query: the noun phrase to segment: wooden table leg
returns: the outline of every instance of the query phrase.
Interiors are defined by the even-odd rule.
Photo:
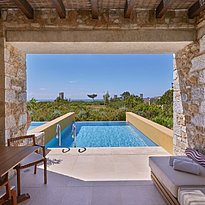
[[[21,187],[20,174],[20,167],[19,164],[16,168],[17,174],[17,196],[20,196],[21,194]]]
[[[30,199],[30,195],[27,193],[23,194],[22,194],[18,196],[17,197],[17,203],[20,203],[26,200]]]
[[[20,172],[20,168],[19,164],[16,168],[17,174],[17,203],[20,203],[26,200],[30,199],[30,195],[28,193],[22,194],[21,193],[21,181]]]

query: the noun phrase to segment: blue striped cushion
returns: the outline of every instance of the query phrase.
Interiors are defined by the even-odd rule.
[[[199,164],[204,167],[205,167],[205,155],[202,154],[196,150],[191,148],[187,148],[185,151],[186,155],[190,158],[192,159]]]

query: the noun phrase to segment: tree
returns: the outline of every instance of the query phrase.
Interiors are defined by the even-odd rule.
[[[157,100],[156,104],[161,105],[170,105],[170,107],[173,103],[173,89],[171,89],[167,91],[161,96],[161,98]]]
[[[37,101],[34,97],[30,100],[30,104],[31,103],[35,104]]]
[[[122,93],[121,96],[121,97],[125,99],[125,98],[130,96],[131,95],[130,92],[126,91]]]
[[[109,100],[110,96],[108,90],[103,96],[105,106],[106,105],[110,104],[109,103]]]
[[[94,102],[94,98],[97,97],[97,94],[88,94],[87,96],[93,100]]]

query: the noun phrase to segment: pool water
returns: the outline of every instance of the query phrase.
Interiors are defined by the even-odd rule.
[[[75,124],[77,128],[76,147],[132,147],[153,146],[158,146],[142,133],[129,123],[123,121],[121,122],[76,122]],[[61,147],[74,147],[74,141],[72,137],[72,123],[62,131],[61,136],[62,140]],[[51,141],[47,143],[46,147],[59,147],[58,140],[55,136]]]
[[[42,125],[46,123],[47,122],[39,122],[33,121],[33,123],[32,121],[28,130],[30,130]]]

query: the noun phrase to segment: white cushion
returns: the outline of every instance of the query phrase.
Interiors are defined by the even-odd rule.
[[[199,190],[198,190],[183,189],[179,191],[179,195],[178,200],[181,205],[204,205],[205,203],[205,195]]]

